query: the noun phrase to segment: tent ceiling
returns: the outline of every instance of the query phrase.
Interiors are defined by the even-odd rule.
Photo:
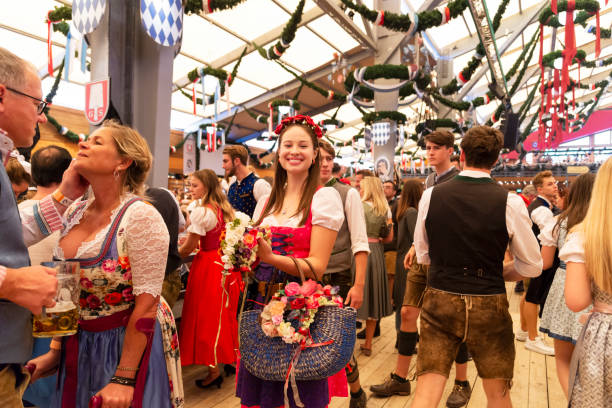
[[[199,105],[194,116],[192,101],[180,93],[177,87],[187,85],[186,91],[191,94],[192,90],[186,79],[187,72],[204,64],[231,71],[242,50],[247,47],[249,52],[243,59],[236,79],[229,93],[229,106],[239,108],[232,131],[232,139],[240,139],[262,130],[267,126],[257,122],[241,109],[243,105],[257,114],[268,114],[268,102],[274,99],[293,97],[300,83],[274,62],[262,59],[250,43],[268,47],[273,45],[299,0],[249,0],[233,9],[202,16],[198,15],[185,16],[182,48],[174,63],[171,127],[179,129],[187,129],[195,122],[214,113],[211,105],[205,111]],[[291,46],[280,60],[298,74],[303,75],[323,88],[343,92],[343,85],[329,80],[330,66],[334,53],[344,55],[352,65],[365,66],[373,64],[373,53],[359,43],[359,38],[367,37],[373,28],[355,13],[352,23],[340,24],[320,8],[337,7],[339,0],[307,0],[301,25]],[[41,77],[46,71],[47,52],[46,47],[47,27],[44,21],[47,11],[56,6],[71,4],[69,0],[23,0],[5,4],[0,15],[0,44],[40,67]],[[463,15],[440,27],[429,29],[426,33],[432,53],[453,58],[453,69],[455,76],[470,59],[478,40],[470,13],[466,10]],[[498,47],[502,44],[534,14],[546,0],[511,0],[498,33]],[[73,68],[68,83],[64,80],[53,103],[83,110],[84,100],[83,84],[89,81],[89,74]],[[305,87],[299,97],[303,113],[312,114],[318,119],[330,118],[339,106]],[[363,126],[359,112],[351,104],[340,107],[337,117],[348,125],[331,133],[335,139],[350,140]],[[539,25],[536,18],[517,37],[502,56],[502,66],[506,71],[512,65]],[[589,61],[594,59],[594,36],[576,25],[576,46],[587,51]],[[403,12],[428,9],[447,2],[438,0],[401,0]],[[609,67],[591,69],[581,68],[581,81],[593,83],[606,77]],[[52,33],[53,53],[58,66],[64,53],[65,37],[59,33]],[[554,46],[551,40],[551,28],[546,30],[545,49],[563,49],[564,31],[562,27],[557,30]],[[465,99],[482,96],[491,77],[486,73],[474,85]],[[538,75],[536,49],[524,80],[527,86],[533,86]],[[424,108],[418,99],[410,106],[399,109],[415,122]],[[601,26],[607,28],[612,24],[612,4],[607,5],[601,0]],[[481,120],[487,118],[496,109],[496,103],[477,108],[476,113]],[[612,56],[612,40],[602,40],[601,60]],[[527,87],[514,96],[512,104],[520,106],[527,96]],[[592,98],[596,91],[578,90],[575,97],[581,100]],[[490,13],[494,13],[502,0],[486,0]],[[604,95],[599,107],[612,106],[612,98]],[[44,78],[43,91],[49,91],[52,78]],[[213,81],[207,81],[207,94],[214,91]],[[373,0],[362,0],[366,6],[373,7]],[[227,105],[224,99],[219,105],[224,112]],[[222,113],[225,123],[229,121],[230,115]],[[573,76],[578,77],[577,69],[574,65]],[[198,97],[201,90],[196,86]]]

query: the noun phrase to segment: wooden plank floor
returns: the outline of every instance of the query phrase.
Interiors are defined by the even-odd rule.
[[[563,408],[567,406],[567,402],[557,379],[554,357],[545,356],[526,350],[523,343],[516,342],[516,353],[514,383],[511,393],[514,408]],[[381,383],[395,366],[397,353],[394,347],[395,342],[394,315],[381,320],[381,336],[374,339],[372,356],[366,357],[359,352],[359,345],[362,341],[357,340],[356,349],[362,386],[368,395],[368,408],[409,408],[413,396],[394,396],[390,398],[377,398],[369,392],[369,385]],[[201,390],[195,386],[194,379],[206,377],[207,368],[199,366],[192,366],[183,368],[186,408],[240,407],[239,399],[234,396],[235,377],[226,378],[220,389]],[[468,364],[468,379],[474,389],[467,408],[486,408],[486,398],[474,364],[471,360]],[[507,284],[511,314],[514,321],[515,329],[519,327],[519,317],[518,308],[520,297],[512,291],[514,284]],[[444,407],[446,399],[451,392],[454,373],[453,368],[439,407]],[[349,406],[349,398],[334,398],[329,408],[343,408]],[[414,374],[416,359],[412,360],[410,375]],[[417,382],[412,381],[413,391]],[[553,345],[547,337],[546,342]]]

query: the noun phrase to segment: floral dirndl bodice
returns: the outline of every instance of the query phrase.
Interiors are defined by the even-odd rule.
[[[86,258],[67,259],[71,261],[78,261],[80,265],[80,318],[86,320],[110,315],[133,307],[135,303],[135,297],[133,291],[131,266],[128,256],[127,242],[125,238],[125,228],[122,221],[128,207],[141,199],[135,197],[124,203],[113,219],[97,256]],[[83,202],[67,215],[67,221],[69,225],[73,217],[82,212],[87,202]]]

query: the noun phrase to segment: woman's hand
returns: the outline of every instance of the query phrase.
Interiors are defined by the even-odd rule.
[[[129,408],[133,399],[134,387],[117,384],[113,383],[109,383],[95,395],[102,397],[102,408]]]
[[[55,350],[51,349],[46,353],[27,362],[26,366],[30,365],[34,366],[34,370],[31,376],[31,383],[33,383],[37,380],[54,374],[57,370],[60,360],[60,350]]]
[[[261,238],[259,239],[258,240],[258,246],[257,255],[261,262],[268,263],[273,256],[274,254],[270,245],[267,241]]]

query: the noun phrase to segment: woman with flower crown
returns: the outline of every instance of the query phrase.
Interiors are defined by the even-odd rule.
[[[236,362],[236,352],[238,348],[236,313],[242,279],[239,273],[233,273],[222,283],[223,266],[219,253],[220,239],[226,223],[234,218],[234,211],[223,193],[217,175],[210,168],[194,172],[190,177],[190,190],[197,203],[190,216],[191,223],[187,231],[188,237],[178,251],[184,258],[199,246],[199,250],[191,265],[183,309],[179,341],[183,366],[196,364],[209,366],[208,378],[196,380],[196,385],[202,389],[215,385],[219,388],[224,378],[219,373],[218,363],[231,364]]]
[[[292,258],[298,262],[307,279],[320,280],[326,268],[337,234],[344,220],[341,198],[335,189],[327,187],[319,188],[319,172],[318,139],[322,136],[320,128],[308,116],[299,115],[285,118],[275,131],[279,136],[279,147],[276,154],[274,183],[269,197],[262,197],[255,210],[253,218],[258,225],[271,228],[272,246],[260,239],[259,243],[258,256],[261,262],[253,275],[254,283],[249,286],[247,306],[260,307],[266,300],[267,294],[274,293],[281,284],[300,281],[300,274]],[[250,373],[245,367],[239,366],[236,393],[243,407],[277,408],[285,406],[284,381],[265,381]],[[347,396],[346,379],[344,369],[334,376],[318,381],[297,381],[297,389],[302,403],[309,408],[322,408],[327,406],[333,396]],[[288,400],[290,407],[296,407],[296,400],[289,386]]]

